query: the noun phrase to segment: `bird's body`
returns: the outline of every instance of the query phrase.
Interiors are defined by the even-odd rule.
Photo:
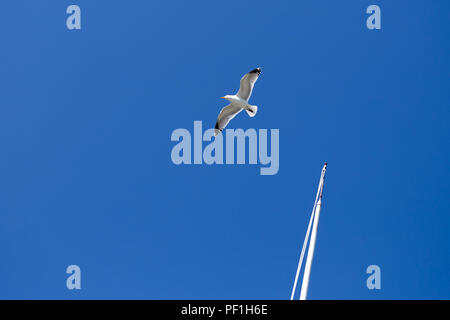
[[[236,95],[227,95],[222,97],[230,102],[230,104],[224,107],[221,111],[216,122],[215,129],[215,135],[219,134],[236,115],[245,109],[249,116],[254,117],[257,111],[257,106],[249,105],[248,101],[252,93],[253,87],[261,72],[261,68],[257,68],[242,76],[240,83],[240,89]]]

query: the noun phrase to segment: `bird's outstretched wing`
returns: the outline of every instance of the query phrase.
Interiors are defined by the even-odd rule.
[[[238,97],[246,101],[248,101],[250,97],[255,83],[259,76],[261,72],[261,68],[256,68],[243,76],[240,81],[240,88],[237,94]]]
[[[241,107],[233,105],[234,104],[229,104],[222,109],[217,119],[215,127],[215,135],[218,135],[237,114],[243,110]]]

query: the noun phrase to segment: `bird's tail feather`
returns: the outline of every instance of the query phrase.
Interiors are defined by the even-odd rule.
[[[257,106],[252,105],[248,105],[245,109],[248,114],[250,117],[254,117],[256,115],[258,108]]]

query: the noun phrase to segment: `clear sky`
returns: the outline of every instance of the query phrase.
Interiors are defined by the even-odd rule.
[[[107,1],[67,0],[8,1],[0,3],[0,153],[0,298],[120,299],[289,299],[299,255],[324,160],[329,163],[309,294],[310,299],[450,299],[450,205],[449,190],[450,51],[449,1],[349,1]],[[254,119],[241,112],[228,128],[280,129],[280,165],[278,175],[260,176],[259,165],[173,165],[171,133],[179,127],[193,131],[193,120],[203,121],[204,128],[213,125],[225,101],[218,97],[237,92],[240,77],[257,66],[263,69],[250,101],[260,107]],[[66,289],[66,267],[74,263],[82,269],[82,290]],[[72,3],[81,6],[82,30],[66,29],[66,7]],[[381,267],[381,290],[369,291],[366,286],[366,268],[373,263]],[[373,3],[381,7],[381,30],[367,30],[365,9]]]

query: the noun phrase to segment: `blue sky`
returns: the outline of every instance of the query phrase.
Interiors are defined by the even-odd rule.
[[[1,64],[0,163],[0,298],[85,299],[288,299],[323,162],[329,163],[309,294],[310,299],[450,299],[450,243],[449,152],[450,88],[448,1],[171,1],[40,1],[3,1],[0,5]],[[260,107],[254,119],[242,113],[230,123],[230,128],[280,128],[280,170],[276,176],[260,176],[259,165],[174,165],[170,159],[172,130],[179,128],[193,129],[194,119],[213,126],[224,101],[218,98],[237,91],[240,77],[257,66],[263,69],[250,101]],[[66,7],[72,3],[82,7],[82,31],[69,31],[66,27]],[[82,290],[69,291],[66,287],[66,266],[78,264],[82,272]],[[366,288],[366,267],[372,264],[380,265],[382,290],[372,292]],[[365,8],[372,4],[381,6],[382,30],[367,30]]]

